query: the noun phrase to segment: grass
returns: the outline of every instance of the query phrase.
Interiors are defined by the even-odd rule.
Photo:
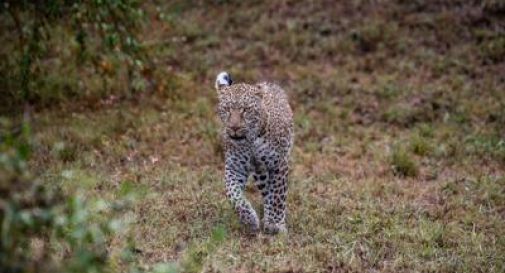
[[[488,0],[485,7],[466,3],[449,5],[442,11],[431,1],[351,1],[344,3],[303,3],[299,1],[215,1],[188,5],[185,0],[163,4],[145,3],[149,19],[143,37],[157,66],[152,87],[133,99],[120,101],[108,96],[96,99],[94,105],[71,102],[37,110],[33,116],[34,154],[29,166],[48,184],[61,186],[68,194],[83,186],[87,196],[116,200],[131,190],[140,194],[131,212],[123,216],[133,223],[127,232],[131,241],[122,234],[109,239],[109,255],[117,258],[117,272],[127,268],[128,263],[156,272],[503,272],[505,268],[505,174],[504,156],[505,84],[503,80],[503,39],[498,36],[500,5]],[[223,155],[218,135],[219,125],[215,114],[216,94],[212,87],[216,72],[229,69],[237,82],[267,80],[279,82],[288,91],[295,114],[296,140],[292,158],[288,202],[288,235],[250,237],[243,233],[225,197],[222,179]],[[246,190],[256,208],[261,209],[260,195],[251,185]],[[48,86],[58,89],[67,82],[60,78]],[[126,246],[131,250],[128,257],[122,257],[119,250]],[[51,79],[59,74],[51,70]]]
[[[394,147],[391,157],[391,164],[393,171],[396,175],[414,177],[418,175],[418,168],[414,160],[407,152],[405,148],[399,147]],[[413,147],[412,148],[414,153],[418,154],[425,151],[425,149],[420,142],[412,143]]]

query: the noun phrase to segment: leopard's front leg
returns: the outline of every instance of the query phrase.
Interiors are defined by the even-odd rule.
[[[287,232],[286,221],[286,202],[288,178],[288,164],[287,159],[283,160],[281,159],[278,163],[273,165],[267,172],[260,173],[256,173],[255,178],[258,187],[262,193],[264,204],[264,214],[263,223],[265,232],[275,234],[281,232]]]
[[[259,220],[255,210],[245,196],[244,193],[245,186],[248,178],[250,163],[249,158],[245,155],[239,155],[228,153],[226,157],[225,176],[226,190],[226,194],[232,205],[238,214],[240,222],[244,225],[248,227],[250,231],[255,232],[259,231]]]

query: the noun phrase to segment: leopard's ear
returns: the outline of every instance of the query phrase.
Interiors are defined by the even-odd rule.
[[[223,88],[223,87],[232,85],[233,82],[231,77],[228,72],[223,71],[218,74],[216,78],[215,85],[216,90],[218,91]]]

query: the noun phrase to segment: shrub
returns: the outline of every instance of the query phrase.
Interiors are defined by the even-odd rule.
[[[70,196],[64,196],[58,188],[51,188],[41,182],[29,172],[27,162],[30,152],[30,131],[26,122],[16,130],[12,129],[12,123],[7,120],[0,120],[1,125],[0,136],[0,208],[1,235],[0,246],[0,267],[3,272],[106,272],[111,270],[111,259],[107,249],[108,240],[113,234],[122,230],[125,226],[118,216],[121,211],[128,207],[129,199],[119,200],[113,203],[108,203],[100,199],[87,199],[78,193]]]
[[[138,0],[99,1],[73,1],[52,0],[50,1],[3,1],[0,7],[0,15],[2,19],[0,40],[2,44],[0,56],[4,61],[0,65],[0,93],[6,105],[10,105],[11,109],[0,109],[4,111],[13,109],[17,105],[27,102],[32,103],[47,104],[67,98],[83,96],[91,91],[101,93],[109,91],[112,78],[117,80],[112,82],[128,82],[126,89],[133,92],[144,84],[139,79],[146,58],[136,38],[136,33],[144,13]],[[101,87],[94,86],[88,81],[81,80],[85,77],[98,77],[94,82],[101,83]],[[119,81],[118,78],[127,80]]]

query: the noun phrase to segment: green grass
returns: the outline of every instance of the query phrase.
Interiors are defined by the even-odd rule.
[[[391,159],[391,164],[394,174],[402,176],[413,177],[418,176],[418,167],[411,155],[407,152],[405,148],[401,147],[394,147],[392,152]],[[411,144],[415,146],[412,147],[414,153],[418,154],[422,151],[423,153],[425,150],[424,146],[421,146],[420,142],[416,142],[418,143]]]
[[[410,143],[410,149],[413,153],[418,155],[421,156],[425,156],[432,152],[432,148],[429,142],[429,141],[422,137],[416,135],[411,138]]]
[[[442,10],[429,1],[387,1],[378,5],[372,1],[351,1],[343,3],[314,3],[266,1],[216,1],[190,5],[185,1],[175,1],[169,4],[145,4],[151,18],[142,37],[157,65],[152,88],[130,100],[96,99],[96,105],[73,102],[37,110],[33,115],[34,153],[29,166],[46,184],[62,186],[68,194],[83,186],[87,196],[115,200],[131,191],[139,193],[134,206],[124,217],[132,222],[126,236],[118,235],[108,239],[110,255],[118,272],[133,264],[144,270],[159,272],[502,272],[505,268],[505,171],[504,158],[505,84],[502,79],[503,42],[494,29],[501,22],[492,11],[468,4],[450,5]],[[236,82],[270,80],[278,82],[287,90],[295,113],[296,139],[292,157],[288,201],[288,235],[248,237],[243,231],[225,197],[223,179],[223,153],[218,134],[219,123],[215,114],[216,94],[212,87],[216,73],[223,69],[230,71]],[[261,208],[260,194],[251,185],[245,189],[257,210]],[[489,21],[489,28],[469,19],[467,9]],[[97,76],[82,79],[94,92],[101,86],[90,81]],[[47,85],[57,89],[67,84],[63,78]],[[121,251],[126,246],[131,250],[126,258]],[[110,83],[111,90],[124,83]],[[488,6],[498,9],[492,0]]]

